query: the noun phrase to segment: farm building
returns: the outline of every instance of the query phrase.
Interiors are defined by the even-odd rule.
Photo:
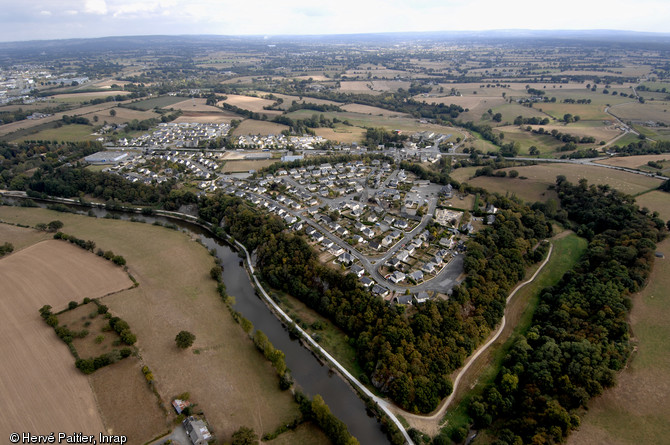
[[[212,436],[204,422],[201,420],[195,419],[193,416],[188,417],[182,422],[187,434],[193,445],[204,445],[208,443],[208,441],[212,439]]]

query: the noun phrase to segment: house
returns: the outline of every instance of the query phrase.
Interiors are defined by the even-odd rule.
[[[183,420],[183,425],[190,440],[193,445],[206,445],[208,441],[212,439],[212,436],[204,422],[201,420],[196,420],[192,415]]]
[[[400,259],[396,257],[392,257],[387,261],[387,265],[388,265],[391,267],[397,268],[401,266],[401,261]]]
[[[354,274],[359,278],[360,278],[364,275],[365,269],[362,267],[358,265],[352,265],[350,272]]]
[[[391,236],[387,236],[382,240],[381,244],[383,247],[387,247],[393,243],[393,239]]]
[[[397,284],[405,280],[406,279],[406,275],[402,272],[398,271],[395,271],[390,277],[389,279],[395,284]]]
[[[374,236],[375,235],[373,230],[369,228],[365,227],[367,228],[362,229],[361,232],[363,235],[369,238],[373,238]]]
[[[361,284],[365,287],[368,288],[374,284],[374,281],[368,277],[364,276],[360,279]]]
[[[379,243],[374,241],[372,241],[369,243],[369,247],[373,250],[378,251],[380,248],[381,247]]]
[[[435,270],[436,265],[432,262],[428,262],[422,267],[422,271],[426,273],[433,273]]]
[[[408,224],[407,221],[398,219],[396,220],[395,220],[393,225],[398,228],[402,230],[406,230],[408,228]]]
[[[358,235],[356,235],[352,237],[355,243],[364,243],[365,241],[365,240],[362,236]]]
[[[411,295],[401,295],[393,297],[393,302],[397,304],[407,305],[411,305],[412,304],[413,296]]]
[[[174,399],[172,403],[172,405],[177,413],[177,414],[181,414],[183,410],[189,406],[190,406],[190,402],[185,400],[178,399]]]
[[[347,252],[343,252],[345,253],[341,253],[337,261],[344,264],[349,264],[353,262],[354,258],[352,255]]]
[[[334,245],[330,251],[334,256],[338,257],[344,253],[345,252],[344,248],[340,247],[341,246]]]
[[[421,270],[418,270],[411,272],[408,276],[416,282],[422,281],[424,276],[422,271]]]
[[[376,295],[379,295],[383,297],[388,295],[389,293],[389,291],[381,286],[376,284],[372,287],[372,288],[371,292]],[[368,277],[363,277],[366,278]]]
[[[399,261],[406,261],[409,256],[409,253],[405,250],[398,252],[396,256]]]
[[[423,303],[428,300],[430,299],[430,298],[427,292],[423,291],[420,292],[414,296],[415,301],[418,303]]]
[[[439,242],[440,245],[449,249],[452,249],[454,244],[453,236],[449,238],[445,237],[441,238]]]

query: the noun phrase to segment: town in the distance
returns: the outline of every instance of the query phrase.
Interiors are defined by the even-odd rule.
[[[0,326],[6,400],[13,408],[0,421],[0,433],[15,443],[58,442],[152,444],[454,444],[663,443],[670,420],[667,404],[670,348],[657,340],[669,332],[670,124],[670,37],[664,34],[605,31],[495,31],[304,36],[144,36],[0,43],[0,304],[8,321]]]

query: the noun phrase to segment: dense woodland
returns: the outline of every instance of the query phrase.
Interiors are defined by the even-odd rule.
[[[479,233],[471,244],[471,250],[466,259],[466,268],[470,275],[467,281],[455,291],[451,301],[436,300],[417,307],[410,312],[399,306],[391,306],[362,288],[353,274],[345,275],[320,263],[315,252],[300,235],[283,231],[284,223],[277,218],[259,212],[240,199],[221,194],[204,200],[199,208],[202,219],[216,223],[222,221],[226,231],[251,249],[257,249],[257,265],[264,281],[272,287],[290,293],[330,319],[347,334],[365,373],[360,379],[370,382],[404,408],[416,412],[431,412],[452,389],[449,376],[488,334],[502,316],[507,293],[524,274],[526,266],[542,258],[543,250],[533,250],[538,242],[551,234],[551,228],[541,213],[505,197],[491,197],[491,201],[500,209],[496,223]]]
[[[527,443],[560,443],[580,422],[578,412],[590,399],[615,383],[617,371],[623,368],[630,354],[629,330],[626,318],[631,305],[630,295],[644,286],[652,266],[656,243],[665,236],[663,220],[639,211],[632,198],[606,186],[589,186],[584,179],[576,186],[559,176],[556,188],[563,207],[574,224],[574,230],[590,241],[587,251],[576,267],[565,275],[555,287],[544,289],[530,329],[512,347],[495,382],[470,404],[469,411],[477,428],[492,426],[497,436],[496,445]]]

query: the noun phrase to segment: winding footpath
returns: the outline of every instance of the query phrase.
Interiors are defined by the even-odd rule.
[[[500,325],[494,335],[472,355],[469,358],[466,363],[461,369],[454,380],[452,393],[444,400],[438,410],[432,414],[424,416],[406,412],[402,412],[402,415],[407,418],[411,418],[421,420],[435,420],[442,417],[446,413],[447,409],[455,397],[457,390],[462,379],[472,365],[501,335],[506,325],[506,315],[503,315]],[[546,258],[540,266],[528,280],[518,285],[510,294],[506,300],[506,309],[511,300],[518,291],[528,284],[532,282],[543,269],[551,257],[553,250],[553,244],[550,244],[550,248]]]

